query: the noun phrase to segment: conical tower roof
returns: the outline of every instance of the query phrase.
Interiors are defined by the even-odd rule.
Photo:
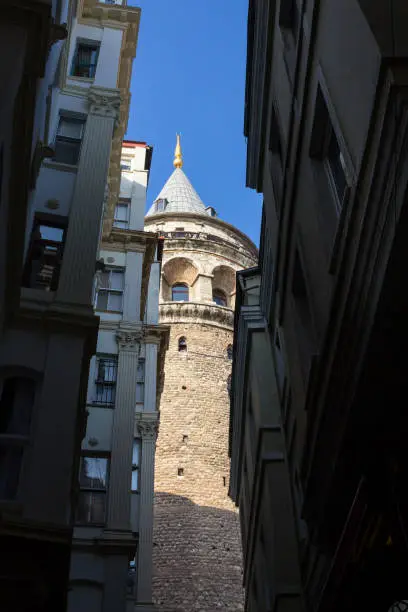
[[[207,215],[206,208],[204,204],[195,190],[182,168],[183,163],[181,151],[179,135],[177,135],[177,142],[174,163],[175,169],[154,201],[146,216],[164,213],[178,213],[183,212]],[[164,201],[164,206],[157,205],[158,201]]]

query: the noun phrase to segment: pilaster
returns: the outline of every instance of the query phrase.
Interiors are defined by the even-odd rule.
[[[81,148],[80,158],[69,218],[69,224],[57,296],[58,301],[71,303],[90,308],[92,301],[92,293],[96,256],[99,240],[105,188],[114,127],[118,116],[120,101],[119,90],[109,90],[97,87],[91,87],[88,94],[90,107]]]
[[[141,252],[127,251],[126,284],[126,289],[124,303],[123,320],[133,323],[140,322],[141,289],[142,285],[142,277],[144,249]]]
[[[130,497],[132,453],[134,422],[134,412],[136,396],[136,380],[141,341],[143,337],[142,329],[138,330],[119,330],[117,334],[118,348],[118,370],[115,407],[112,434],[112,443],[107,524],[107,530],[130,531]]]
[[[154,477],[155,447],[158,428],[159,416],[157,412],[149,414],[141,413],[136,414],[135,428],[136,432],[142,439],[142,454],[140,493],[139,541],[137,570],[138,574],[137,604],[144,607],[151,605],[152,599],[152,557],[153,535],[153,513]]]
[[[158,347],[157,342],[153,343],[148,342],[145,346],[146,355],[145,356],[145,367],[144,412],[147,413],[154,413],[156,410],[157,388],[157,357]]]

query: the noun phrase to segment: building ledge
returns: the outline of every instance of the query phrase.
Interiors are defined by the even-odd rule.
[[[234,321],[234,313],[230,308],[219,306],[212,303],[186,302],[164,302],[159,305],[159,315],[161,323],[172,323],[179,322],[204,324],[233,329]]]

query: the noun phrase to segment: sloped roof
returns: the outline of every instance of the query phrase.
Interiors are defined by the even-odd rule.
[[[154,201],[146,216],[151,216],[155,214],[183,212],[195,213],[207,215],[205,206],[186,175],[180,167],[176,167],[159,194]],[[162,199],[167,199],[166,209],[159,212],[156,211],[156,201]]]

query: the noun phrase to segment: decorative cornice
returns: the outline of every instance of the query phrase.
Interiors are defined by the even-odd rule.
[[[147,232],[135,230],[113,228],[109,235],[102,240],[101,247],[102,250],[120,251],[128,251],[145,252],[147,246],[151,246],[155,249],[158,237],[158,235],[152,232]]]
[[[91,114],[113,118],[116,122],[119,117],[119,113],[121,102],[121,95],[119,90],[115,89],[110,89],[93,86],[88,90],[88,98],[90,105],[89,113]]]
[[[234,314],[231,309],[212,304],[189,302],[164,302],[159,305],[159,314],[161,323],[193,323],[210,325],[232,329],[234,325]]]

